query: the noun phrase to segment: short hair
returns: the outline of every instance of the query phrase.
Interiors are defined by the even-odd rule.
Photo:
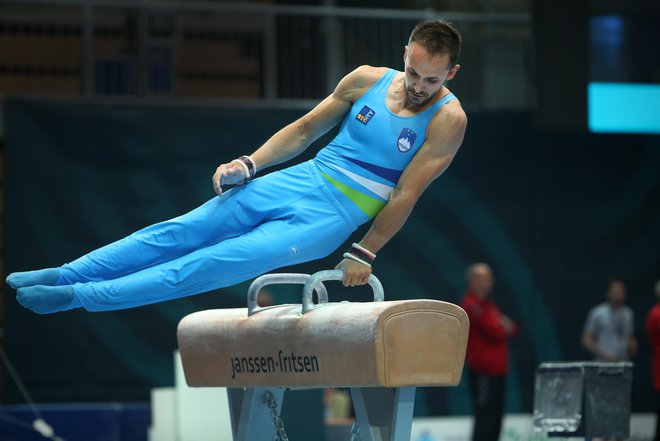
[[[416,43],[420,44],[432,55],[439,53],[445,53],[449,55],[451,67],[457,64],[460,57],[462,41],[462,37],[456,28],[449,22],[442,20],[434,20],[432,21],[424,21],[417,23],[411,33],[408,44]]]

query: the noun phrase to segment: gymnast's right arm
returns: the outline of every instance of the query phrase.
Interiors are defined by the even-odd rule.
[[[344,77],[339,83],[331,95],[326,98],[307,114],[280,130],[250,156],[255,165],[255,172],[286,161],[295,157],[301,153],[320,137],[341,121],[355,100],[365,92],[378,78],[377,69],[369,66],[361,66]],[[222,164],[217,168],[212,180],[216,193],[221,194],[221,186],[226,184],[233,185],[242,183],[246,177],[242,165],[235,163]]]

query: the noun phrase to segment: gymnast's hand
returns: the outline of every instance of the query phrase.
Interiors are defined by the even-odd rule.
[[[371,273],[371,267],[353,260],[345,258],[334,268],[343,271],[344,276],[342,282],[345,287],[354,286],[367,284]]]
[[[218,166],[212,178],[213,188],[218,195],[222,195],[222,185],[238,185],[244,183],[246,177],[244,169],[242,166],[234,162],[230,163],[222,164]]]

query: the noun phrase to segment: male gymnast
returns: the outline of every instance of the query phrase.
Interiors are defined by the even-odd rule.
[[[404,72],[382,67],[361,66],[343,78],[331,94],[304,116],[280,130],[252,154],[218,166],[211,180],[217,196],[187,214],[144,228],[123,239],[100,248],[60,267],[9,274],[6,282],[17,291],[18,303],[40,315],[81,307],[93,312],[129,308],[201,293],[242,282],[275,269],[325,257],[338,248],[362,224],[374,220],[366,235],[346,252],[336,268],[342,270],[344,286],[365,285],[371,273],[371,265],[380,250],[404,224],[425,188],[447,169],[463,141],[467,118],[458,100],[445,85],[458,73],[461,45],[460,33],[445,21],[425,21],[415,26],[404,49]],[[311,160],[256,178],[257,173],[295,157],[339,122],[339,134]],[[235,186],[223,193],[225,185]]]

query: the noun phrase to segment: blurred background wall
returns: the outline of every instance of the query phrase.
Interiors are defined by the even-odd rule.
[[[462,69],[449,85],[467,111],[469,124],[465,142],[452,166],[424,195],[408,224],[380,254],[375,269],[390,299],[424,297],[459,302],[465,290],[463,271],[470,262],[487,261],[493,266],[497,282],[494,295],[503,310],[520,323],[523,330],[512,345],[507,408],[509,412],[531,412],[534,369],[542,361],[588,359],[578,340],[589,308],[604,300],[605,279],[617,274],[628,282],[629,303],[635,312],[640,352],[634,361],[633,411],[650,411],[652,404],[649,348],[643,328],[645,315],[655,301],[652,290],[660,272],[660,132],[593,133],[588,130],[587,87],[589,80],[660,84],[654,17],[660,17],[657,5],[650,1],[588,2],[513,0],[433,0],[246,2],[0,0],[0,88],[1,100],[3,273],[61,264],[144,226],[189,210],[214,195],[208,181],[217,164],[255,149],[276,130],[298,117],[331,91],[341,77],[362,63],[402,69],[403,47],[415,22],[438,17],[452,21],[464,35]],[[37,402],[147,401],[151,387],[171,385],[176,322],[187,313],[201,309],[243,306],[247,283],[217,292],[133,310],[108,313],[71,312],[41,317],[19,308],[9,287],[2,286],[2,344]],[[456,389],[421,391],[416,411],[421,415],[470,413],[465,383]],[[4,375],[1,383],[0,402],[13,403],[23,400],[14,383]],[[341,252],[329,258],[287,270],[309,273],[335,266]],[[298,303],[296,289],[276,289],[276,301]],[[336,295],[367,300],[367,291],[341,292]],[[304,154],[308,159],[326,142],[331,133]],[[622,113],[644,113],[613,100]]]

